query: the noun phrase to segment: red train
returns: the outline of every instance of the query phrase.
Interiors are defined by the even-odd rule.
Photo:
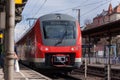
[[[48,14],[43,16],[39,18],[38,18],[34,25],[35,26],[32,26],[20,40],[16,43],[18,52],[21,62],[27,65],[36,67],[37,68],[42,68],[46,69],[47,68],[51,69],[55,68],[62,69],[62,68],[71,69],[76,67],[80,67],[81,63],[82,49],[81,44],[82,46],[81,36],[81,32],[80,27],[77,21],[72,17],[68,15],[64,14]]]

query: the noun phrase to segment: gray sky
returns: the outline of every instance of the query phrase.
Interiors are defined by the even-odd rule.
[[[90,19],[92,22],[92,20],[96,15],[101,13],[103,10],[103,9],[107,10],[110,3],[111,3],[113,7],[118,6],[116,5],[120,4],[120,0],[28,0],[28,1],[22,13],[22,17],[23,17],[22,21],[16,25],[15,34],[15,39],[18,39],[29,27],[29,21],[25,20],[28,18],[37,18],[43,15],[51,13],[63,13],[71,15],[77,19],[77,13],[79,13],[75,10],[72,9],[80,9],[80,22],[81,26],[83,26],[86,19]]]

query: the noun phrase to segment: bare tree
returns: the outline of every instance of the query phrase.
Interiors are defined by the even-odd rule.
[[[92,23],[93,22],[89,19],[86,19],[84,22],[85,25],[88,25]]]

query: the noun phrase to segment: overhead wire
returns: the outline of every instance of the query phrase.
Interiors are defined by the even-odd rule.
[[[96,7],[82,14],[81,17],[85,16],[85,15],[94,11],[100,7],[106,4],[107,3],[113,1],[111,0],[109,1],[108,1],[104,3],[103,3]]]
[[[28,0],[22,12],[24,12],[24,10],[28,10],[25,8],[27,7],[28,9],[32,7],[28,5],[32,5],[33,3],[29,0]]]
[[[31,15],[35,12],[36,6],[36,5],[38,2],[36,0],[33,5],[33,2],[32,5],[32,9],[30,9],[30,12],[32,12],[27,14],[31,14]],[[42,3],[42,0],[39,0],[39,4],[40,3]],[[32,2],[32,0],[30,1]],[[28,9],[29,9],[29,8],[28,7]]]
[[[98,2],[94,2],[89,4],[81,5],[83,6],[80,5],[73,7],[61,10],[53,11],[54,12],[59,12],[71,9],[80,7],[92,5],[100,3],[101,1],[96,1]],[[34,17],[39,13],[41,8],[44,6],[47,1],[48,0],[44,0],[43,4],[40,6],[38,10],[33,17]],[[35,8],[33,6],[32,10]],[[32,12],[34,11],[30,11]],[[37,2],[37,1],[36,0],[36,2]],[[102,1],[102,2],[103,2],[104,1]]]
[[[103,2],[103,1],[97,1],[97,2],[89,3],[89,4],[85,4],[85,5],[78,5],[79,6],[71,7],[71,8],[66,8],[67,9],[57,10],[57,11],[53,11],[53,12],[61,12],[61,11],[65,11],[65,10],[73,9],[73,8],[86,7],[86,6],[90,6],[91,5],[97,4]],[[104,5],[109,2],[112,1],[112,0],[106,2],[101,4],[95,8],[94,8],[86,12],[83,14],[81,15],[81,17],[84,16],[89,13],[88,12],[90,13],[92,12],[101,6]],[[38,14],[45,4],[47,2],[47,0],[44,0],[43,4],[38,9],[35,14],[32,16],[35,17]],[[36,5],[34,4],[33,8],[31,10],[34,10],[34,6]],[[21,23],[21,24],[24,24],[24,23]],[[25,24],[27,26],[28,24]],[[36,3],[38,2],[36,1]],[[30,11],[33,12],[33,11]],[[87,0],[86,0],[87,1]],[[32,1],[31,2],[32,2]],[[32,4],[32,3],[31,3]],[[26,27],[25,28],[26,28]]]
[[[36,12],[34,11],[36,6],[36,3],[39,2],[36,0],[36,2],[34,2],[34,4],[33,3],[30,3],[30,2],[32,2],[32,0],[29,2],[30,3],[29,5],[32,5],[33,6],[32,9],[30,9],[30,11],[29,12],[31,12],[31,13],[29,13],[30,16],[30,14],[33,15],[32,18],[34,18],[35,16],[38,13],[38,11],[33,15],[33,12]],[[43,4],[38,8],[39,11],[43,7],[47,0],[44,0]],[[32,4],[33,4],[33,5]],[[28,7],[29,7],[29,6]],[[31,7],[30,7],[31,8]]]
[[[38,8],[38,10],[34,13],[34,15],[32,16],[32,18],[35,18],[36,15],[39,13],[39,12],[45,4],[47,2],[47,0],[44,0],[44,2],[41,4],[41,6]],[[35,9],[32,10],[31,12],[34,12],[33,10]],[[37,1],[36,1],[37,2]],[[34,7],[33,8],[34,8]],[[32,14],[33,14],[33,13]]]
[[[47,1],[48,0],[44,0],[43,4],[40,6],[38,10],[33,17],[34,19],[35,17],[40,11]]]
[[[50,12],[52,13],[55,12],[59,12],[71,9],[76,8],[82,7],[86,6],[84,7],[91,5],[97,4],[101,2],[104,2],[102,1],[99,1],[95,2],[83,5],[82,6],[80,5],[73,7],[60,10]],[[33,17],[37,16],[35,15],[39,13],[41,8],[44,6],[47,1],[48,0],[45,0],[41,6],[40,6],[38,10]],[[32,12],[33,12],[33,11],[32,10]]]
[[[53,11],[55,12],[59,12],[64,11],[70,9],[81,7],[86,6],[97,4],[101,2],[101,1],[96,1],[98,2],[95,2],[83,5],[82,6],[80,5],[73,7],[61,10]],[[44,0],[43,4],[40,6],[38,10],[33,17],[34,17],[40,12],[40,8],[41,10],[42,8],[45,4],[47,1],[48,0]],[[33,6],[33,9],[32,10],[35,8]],[[102,2],[103,2],[104,1],[102,1]],[[32,12],[33,12],[34,11],[32,11]]]
[[[23,33],[21,34],[24,34],[26,30],[26,29],[28,26],[29,25],[24,23],[22,22],[21,21],[20,25],[26,24],[24,25]],[[47,0],[45,0],[41,6],[40,5],[39,10],[43,7]],[[33,17],[37,14],[38,11],[37,11]],[[37,2],[36,0],[36,2],[33,6],[35,6]],[[34,10],[34,7],[31,9],[32,10]],[[34,11],[30,11],[32,12]],[[25,21],[24,19],[23,21]],[[31,0],[31,2],[32,2],[32,1]],[[29,3],[29,5],[30,5],[30,4]]]
[[[67,10],[76,8],[85,7],[96,4],[103,2],[105,1],[98,1],[96,2],[95,2],[83,5],[79,5],[74,7],[66,8],[67,9],[57,10],[50,13],[57,12],[66,11]]]
[[[22,12],[24,12],[24,10],[26,10],[30,8],[31,8],[31,6],[29,6],[33,4],[32,1],[33,0],[29,1],[31,0],[28,0],[24,8]],[[23,23],[23,22],[27,20],[24,19],[24,16],[22,16],[22,22],[19,23],[18,25],[22,25],[26,23]],[[34,8],[34,4],[33,6],[32,11]],[[24,9],[26,8],[27,6],[27,9]],[[29,12],[28,10],[27,12]],[[26,26],[25,27],[26,29]]]
[[[29,26],[26,24],[22,24],[23,27],[23,25],[26,26],[21,28],[23,28],[21,32],[22,33],[16,33],[16,35],[18,35],[16,40],[18,40],[22,37],[23,37],[26,31],[26,28]]]
[[[81,6],[81,5],[74,7],[69,8],[61,10],[53,11],[55,12],[59,12],[64,11],[70,9],[76,8],[86,6],[97,4],[102,1],[98,1],[93,3],[83,5]],[[35,17],[38,12],[39,14],[40,9],[44,6],[47,1],[48,0],[45,0],[41,6],[40,6],[38,10],[33,17]],[[33,9],[32,10],[35,8],[33,6]],[[33,12],[34,11],[32,11],[32,12]]]

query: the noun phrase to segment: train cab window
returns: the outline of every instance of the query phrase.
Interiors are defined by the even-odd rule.
[[[75,39],[75,22],[71,21],[43,21],[43,26],[44,38],[47,39],[62,39],[60,38],[69,39]]]

